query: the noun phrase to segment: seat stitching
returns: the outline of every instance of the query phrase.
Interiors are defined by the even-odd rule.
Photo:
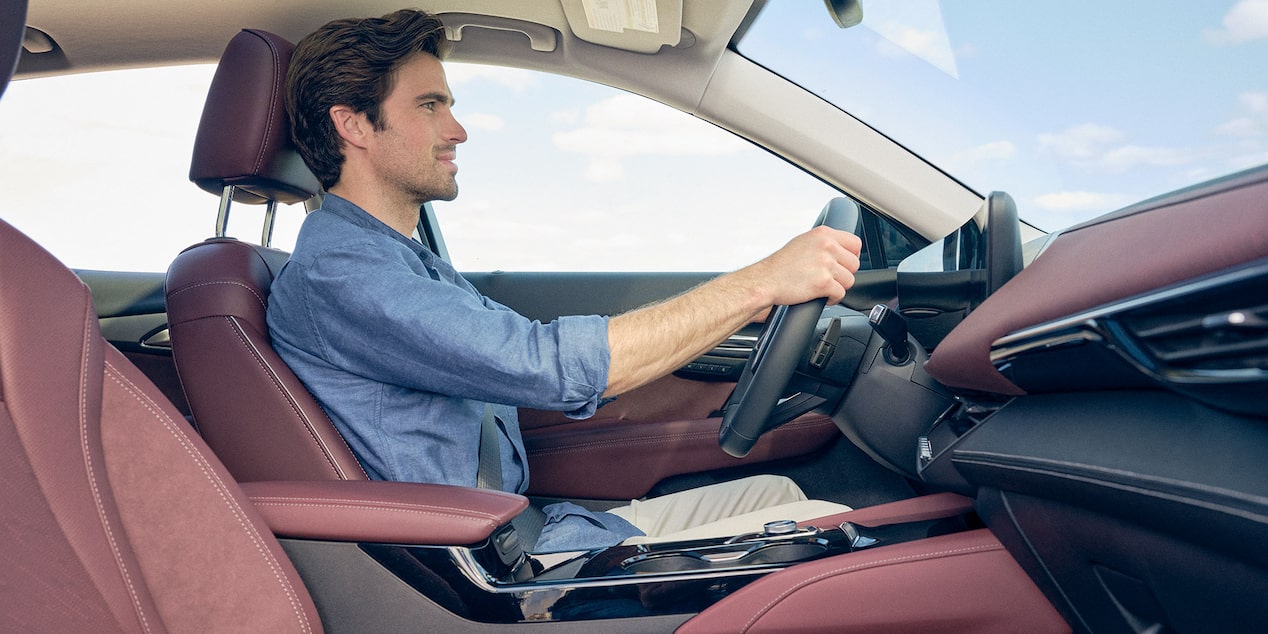
[[[89,370],[87,360],[91,351],[93,340],[91,325],[96,315],[85,315],[84,320],[83,341],[81,353],[80,406],[80,434],[81,450],[84,455],[85,468],[98,514],[117,565],[122,575],[133,605],[144,631],[152,631],[133,580],[123,557],[109,520],[106,515],[103,499],[93,469],[93,461],[88,442],[87,384]]]
[[[478,516],[453,513],[443,513],[423,510],[407,509],[389,509],[382,508],[378,510],[429,516],[440,517],[478,524],[497,525],[498,518],[482,514]],[[353,505],[281,502],[257,502],[255,506],[312,508],[343,509],[363,512],[372,507],[365,505]]]
[[[264,161],[266,151],[269,141],[274,136],[273,127],[274,113],[277,107],[278,78],[276,71],[278,71],[280,54],[273,41],[256,33],[257,37],[261,38],[269,48],[272,58],[272,64],[273,76],[271,80],[269,104],[265,135],[258,152],[253,170],[257,175]]]
[[[194,461],[208,482],[218,494],[228,510],[230,510],[243,532],[251,541],[260,557],[269,567],[279,585],[286,595],[297,620],[305,632],[311,632],[312,628],[299,604],[298,596],[293,586],[285,576],[278,561],[267,549],[259,533],[251,523],[242,508],[228,492],[227,486],[211,469],[205,457],[192,446],[187,438],[183,436],[161,409],[107,360],[104,364],[108,370],[107,376],[127,392],[158,421]]]
[[[185,286],[170,292],[167,294],[168,300],[186,291],[208,286],[222,284],[227,284],[239,286],[249,291],[255,297],[262,307],[267,308],[267,301],[249,285],[235,280],[217,280],[213,281],[202,282]]]
[[[271,496],[251,497],[252,502],[257,506],[265,505],[276,506],[303,506],[353,509],[357,510],[376,509],[395,512],[437,515],[467,519],[484,519],[496,521],[500,519],[498,515],[477,510],[412,503],[407,503],[342,499]],[[451,511],[446,513],[441,511]]]
[[[824,572],[800,582],[786,589],[755,613],[741,629],[742,632],[751,629],[759,619],[767,613],[777,604],[796,591],[807,586],[827,578],[859,570],[906,562],[911,561],[945,557],[994,550],[1000,550],[1001,546],[993,544],[980,545],[926,553],[921,553],[850,565]]]
[[[226,316],[225,318],[243,345],[247,349],[273,385],[285,399],[288,405],[302,422],[304,427],[329,464],[340,479],[347,480],[347,475],[331,454],[327,445],[317,431],[311,419],[298,404],[292,393],[278,377],[276,372],[246,335],[245,330],[236,317]],[[351,454],[351,449],[340,434],[339,438]]]

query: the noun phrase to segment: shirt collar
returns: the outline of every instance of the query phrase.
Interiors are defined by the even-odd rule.
[[[357,205],[335,194],[326,193],[323,199],[320,211],[329,212],[360,228],[370,231],[387,235],[401,243],[406,245],[421,258],[428,262],[432,256],[432,252],[419,242],[402,234],[384,223]]]

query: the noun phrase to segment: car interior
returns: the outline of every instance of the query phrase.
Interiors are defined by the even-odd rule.
[[[747,62],[728,46],[765,4],[759,1],[653,2],[674,28],[613,34],[586,22],[586,0],[422,3],[446,24],[453,59],[553,71],[646,94],[810,167],[840,160],[831,143],[853,143],[874,160],[818,175],[849,194],[827,200],[817,222],[877,239],[885,209],[902,208],[918,219],[906,226],[927,244],[894,267],[865,270],[843,303],[783,306],[674,374],[622,396],[585,421],[523,408],[520,421],[533,472],[528,497],[484,489],[370,480],[321,407],[271,347],[265,316],[271,283],[290,254],[269,244],[276,204],[319,206],[321,188],[292,145],[282,99],[292,43],[326,19],[395,10],[390,2],[330,3],[203,32],[116,60],[91,37],[80,46],[67,3],[3,0],[0,64],[20,80],[94,66],[218,59],[190,159],[190,181],[212,195],[197,213],[215,219],[216,235],[183,250],[162,275],[71,270],[0,216],[0,496],[5,514],[0,628],[9,631],[550,631],[681,632],[816,631],[1129,632],[1248,631],[1268,617],[1268,483],[1261,458],[1268,444],[1268,168],[1251,169],[1160,196],[1058,232],[1043,234],[1019,220],[1018,204],[1004,191],[979,196],[852,117],[836,117],[820,139],[808,139],[770,113],[729,107],[741,93],[787,81]],[[526,551],[512,519],[533,504],[569,500],[601,511],[628,501],[759,473],[787,474],[811,496],[847,503],[854,511],[803,522],[773,522],[736,536],[561,553]],[[705,274],[563,273],[469,273],[481,292],[533,318],[622,311],[692,288]],[[267,207],[260,243],[227,237],[227,217],[245,204]],[[416,237],[441,255],[446,247],[434,213],[425,208]],[[790,120],[831,106],[802,90],[783,105]],[[845,27],[857,3],[827,2],[830,14]],[[160,2],[136,2],[129,10],[160,11]],[[33,30],[53,44],[33,53]]]

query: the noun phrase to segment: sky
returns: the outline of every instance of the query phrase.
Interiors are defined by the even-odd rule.
[[[842,33],[812,21],[813,3],[772,3],[739,49],[756,59],[780,59],[769,67],[821,94],[981,192],[1006,190],[1017,200],[1022,217],[1050,231],[1177,188],[1268,162],[1268,0],[1180,2],[1139,0],[1044,2],[992,2],[917,0],[864,3],[863,25]],[[790,33],[800,38],[799,46],[787,46]]]
[[[1022,218],[1051,231],[1176,188],[1268,162],[1268,0],[1064,2],[865,1],[863,26],[837,30],[819,2],[770,2],[739,51],[823,95],[978,191],[1007,190],[1017,201]],[[449,76],[470,141],[459,148],[459,199],[436,206],[455,261],[464,270],[730,270],[769,253],[808,225],[834,191],[763,152],[680,112],[601,86],[512,69],[449,64]],[[72,267],[162,271],[179,249],[211,234],[218,200],[187,182],[188,156],[212,66],[196,66],[41,79],[12,84],[0,106],[0,214],[40,241]],[[259,208],[237,205],[231,217],[231,233],[253,239],[258,234]],[[283,209],[274,242],[291,243],[303,211]]]

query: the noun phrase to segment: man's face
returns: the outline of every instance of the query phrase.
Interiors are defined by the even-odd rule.
[[[419,54],[398,68],[395,84],[381,106],[380,129],[375,131],[371,159],[377,172],[387,186],[397,188],[400,193],[417,200],[418,204],[433,200],[452,200],[457,196],[456,171],[456,146],[467,139],[467,133],[452,114],[453,99],[441,62],[431,55]]]

